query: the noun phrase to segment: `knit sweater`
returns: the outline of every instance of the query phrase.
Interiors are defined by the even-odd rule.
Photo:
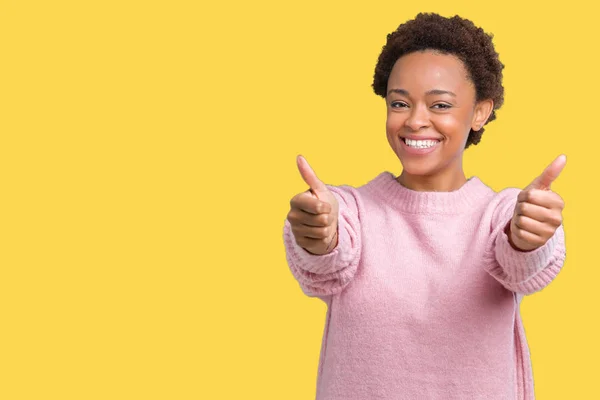
[[[326,185],[339,201],[338,244],[333,251],[325,255],[312,255],[296,243],[288,220],[284,222],[283,236],[289,268],[305,294],[326,301],[327,310],[316,383],[316,400],[417,399],[441,399],[534,400],[534,388],[530,354],[519,310],[522,298],[546,287],[561,270],[565,257],[564,231],[562,224],[545,245],[530,252],[517,251],[510,245],[505,229],[512,217],[519,189],[509,188],[497,193],[473,176],[458,190],[450,192],[421,192],[408,189],[397,182],[393,174],[386,170],[361,187]]]

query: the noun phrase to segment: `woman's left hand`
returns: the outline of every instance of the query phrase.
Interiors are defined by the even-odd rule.
[[[566,164],[566,156],[560,155],[541,174],[518,195],[517,202],[512,219],[506,233],[512,246],[520,251],[532,251],[544,245],[554,234],[563,221],[562,214],[565,204],[561,197],[550,189],[551,184],[559,175]]]

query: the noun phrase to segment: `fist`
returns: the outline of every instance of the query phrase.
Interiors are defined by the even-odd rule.
[[[550,189],[551,184],[559,175],[566,164],[566,157],[562,154],[551,164],[529,185],[519,193],[513,216],[509,226],[508,237],[512,246],[523,251],[532,251],[544,245],[554,234],[563,221],[562,214],[565,204],[561,197]]]
[[[298,245],[310,253],[317,255],[323,255],[332,251],[337,245],[337,234],[339,207],[337,199],[324,183],[320,181],[308,163],[302,156],[298,156],[297,161],[299,171],[303,179],[310,188],[306,191],[295,195],[290,202],[290,210],[286,218],[290,223],[292,232]]]

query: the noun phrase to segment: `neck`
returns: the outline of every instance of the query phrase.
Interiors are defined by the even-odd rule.
[[[433,175],[413,175],[403,170],[397,181],[403,186],[414,191],[431,192],[450,192],[460,189],[467,181],[466,177],[462,168],[457,169]]]

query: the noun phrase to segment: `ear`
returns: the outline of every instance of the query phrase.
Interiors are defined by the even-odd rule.
[[[488,100],[483,100],[476,103],[474,110],[473,118],[471,126],[471,130],[477,131],[481,129],[489,117],[493,110],[494,102],[490,99],[486,99]]]

